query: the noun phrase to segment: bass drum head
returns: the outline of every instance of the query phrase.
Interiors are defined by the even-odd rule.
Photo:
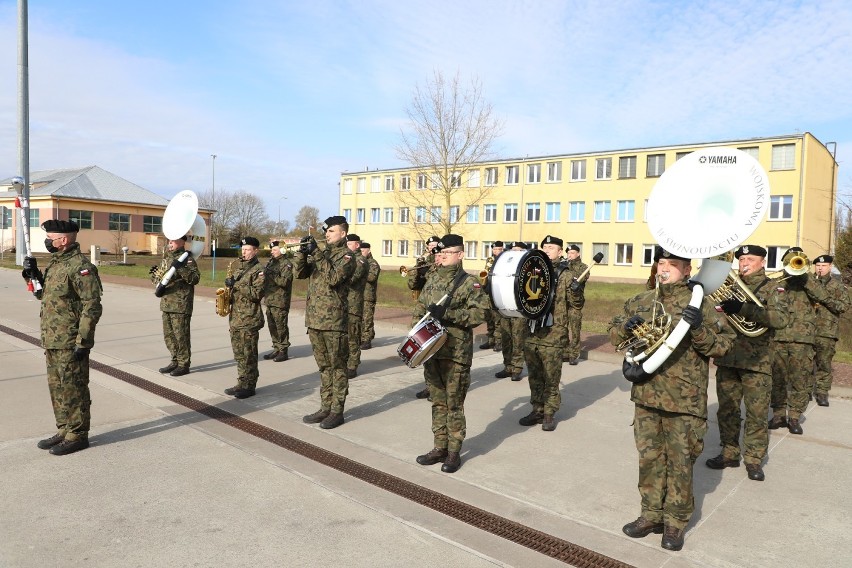
[[[539,250],[528,251],[505,251],[495,261],[491,274],[491,298],[496,308],[506,317],[522,317],[530,319],[537,319],[548,313],[554,300],[554,284],[555,276],[553,266],[546,254]]]

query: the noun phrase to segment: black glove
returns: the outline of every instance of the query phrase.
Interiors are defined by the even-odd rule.
[[[636,384],[641,384],[651,379],[652,375],[646,373],[640,364],[632,363],[628,363],[626,359],[623,363],[623,376],[630,382]]]
[[[692,330],[698,329],[701,325],[703,321],[703,315],[700,309],[690,305],[685,308],[682,315],[682,319],[687,322]]]
[[[21,273],[23,278],[28,281],[33,279],[37,276],[35,275],[40,273],[37,266],[37,258],[26,256],[28,257],[24,257],[22,264],[23,268]]]
[[[571,281],[570,288],[571,291],[576,293],[580,291],[581,287],[581,283],[575,278]]]
[[[440,322],[446,314],[446,306],[436,304],[432,304],[427,307],[427,309],[430,313],[432,317]]]
[[[90,348],[75,347],[73,354],[74,359],[77,361],[85,361],[88,357],[90,352]]]
[[[629,333],[633,333],[636,328],[645,322],[644,318],[638,315],[634,315],[625,322],[624,327],[625,332]]]
[[[739,313],[743,307],[744,302],[732,298],[722,301],[719,306],[725,314],[729,314],[730,315]]]
[[[153,276],[156,271],[157,271],[158,267],[156,264],[155,266],[151,266],[149,270],[149,275]]]
[[[226,287],[231,288],[235,285],[235,280],[233,277],[229,277],[225,279],[225,283]]]
[[[317,243],[315,239],[311,236],[305,236],[300,240],[300,244],[299,251],[305,255],[309,255],[314,252],[317,248]]]
[[[787,278],[787,288],[792,289],[802,290],[806,285],[808,281],[808,274],[800,274],[802,275],[791,276]]]

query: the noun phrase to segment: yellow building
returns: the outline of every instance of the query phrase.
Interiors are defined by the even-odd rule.
[[[605,259],[593,270],[594,277],[610,281],[647,279],[654,245],[645,217],[649,193],[666,167],[692,151],[711,146],[727,146],[743,150],[757,159],[768,173],[772,197],[766,218],[747,242],[767,247],[769,270],[780,268],[784,251],[797,244],[812,258],[833,249],[837,184],[837,163],[834,154],[810,133],[777,137],[500,160],[479,163],[465,172],[444,172],[449,191],[440,191],[440,176],[408,168],[341,173],[340,186],[340,213],[349,220],[350,230],[371,243],[373,255],[384,266],[408,265],[423,252],[423,239],[443,231],[440,220],[453,222],[452,232],[463,235],[466,242],[466,269],[480,269],[493,241],[523,241],[536,245],[549,233],[580,247],[585,262],[600,251]],[[709,232],[711,228],[695,227]]]

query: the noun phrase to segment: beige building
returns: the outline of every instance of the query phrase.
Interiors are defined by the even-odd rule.
[[[340,184],[340,213],[348,218],[351,230],[372,244],[373,255],[385,266],[410,265],[423,251],[423,240],[433,233],[440,236],[447,221],[453,224],[451,231],[465,236],[467,269],[479,269],[489,254],[492,241],[523,241],[537,245],[548,233],[580,246],[586,262],[599,251],[605,258],[594,270],[595,277],[613,281],[647,279],[654,245],[646,220],[646,206],[652,187],[668,166],[692,151],[711,146],[727,146],[743,150],[757,159],[768,173],[771,197],[767,215],[748,242],[769,248],[768,269],[780,268],[782,255],[790,246],[800,245],[810,258],[833,249],[838,164],[832,151],[809,133],[786,136],[523,158],[479,163],[463,171],[420,171],[409,168],[341,173]],[[697,231],[713,232],[710,227],[696,227]]]
[[[101,252],[121,253],[122,247],[127,246],[130,252],[145,251],[157,254],[166,242],[162,234],[162,217],[169,200],[96,166],[82,168],[32,172],[30,178],[30,239],[33,252],[44,253],[44,232],[39,225],[49,219],[74,220],[80,227],[78,240],[84,253],[93,245],[100,247]],[[2,223],[4,251],[15,246],[15,231],[19,221],[19,210],[14,208],[16,195],[11,183],[11,177],[0,181],[0,205],[8,207]],[[210,212],[206,210],[198,211],[210,227]]]

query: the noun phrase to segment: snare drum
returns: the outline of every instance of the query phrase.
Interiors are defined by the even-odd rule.
[[[446,331],[439,322],[431,318],[426,318],[413,327],[405,340],[398,348],[398,354],[408,367],[415,368],[424,363],[436,353],[443,345],[447,339]]]
[[[553,286],[555,280],[553,266],[546,254],[539,250],[520,250],[518,251],[505,251],[498,256],[491,271],[489,293],[494,304],[501,314],[507,317],[537,319],[547,314],[553,302],[554,291]]]

